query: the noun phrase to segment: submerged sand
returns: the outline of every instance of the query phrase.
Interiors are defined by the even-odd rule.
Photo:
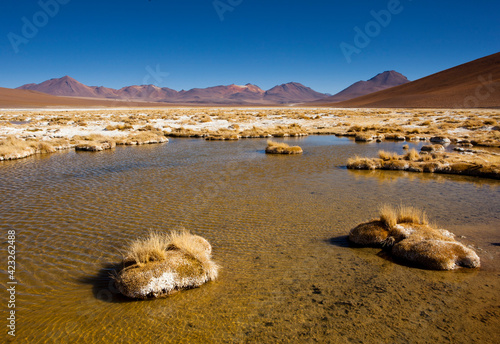
[[[450,175],[430,175],[385,171],[355,171],[341,168],[349,156],[376,154],[377,150],[400,151],[402,143],[385,141],[378,144],[358,144],[349,139],[329,135],[282,139],[291,145],[301,145],[305,154],[292,157],[264,154],[267,139],[222,142],[173,138],[168,144],[129,147],[93,154],[68,153],[39,156],[0,164],[0,229],[16,229],[19,255],[17,277],[22,290],[18,300],[19,327],[17,340],[21,342],[141,342],[240,343],[312,342],[329,343],[498,343],[500,319],[500,256],[499,181]],[[121,260],[120,247],[151,230],[162,230],[183,227],[206,238],[213,245],[214,261],[221,266],[219,278],[200,287],[150,302],[132,302],[121,296],[111,282],[109,263]],[[377,209],[381,202],[393,204],[411,204],[425,210],[438,225],[456,234],[464,244],[471,245],[481,258],[482,268],[442,272],[417,269],[393,262],[378,249],[350,247],[347,238],[350,229],[377,216]],[[0,293],[0,301],[5,302],[6,293]]]

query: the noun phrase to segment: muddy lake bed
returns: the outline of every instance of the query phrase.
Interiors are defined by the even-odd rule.
[[[17,323],[16,343],[97,342],[276,343],[280,342],[361,343],[500,343],[500,181],[470,177],[389,171],[354,171],[345,169],[346,160],[354,155],[375,156],[380,149],[402,153],[405,142],[356,143],[351,139],[327,135],[277,140],[303,147],[304,153],[298,156],[270,156],[265,154],[266,139],[250,139],[231,142],[183,138],[173,138],[166,144],[126,147],[95,153],[68,151],[0,162],[0,225],[3,234],[12,229],[16,232]],[[128,300],[117,292],[109,275],[121,258],[120,251],[128,241],[153,230],[166,230],[184,228],[205,238],[213,245],[213,259],[221,265],[220,278],[199,288],[177,293],[167,298],[148,301]],[[460,241],[474,248],[481,259],[482,268],[447,271],[430,271],[407,266],[393,261],[379,249],[351,247],[347,240],[348,231],[358,224],[376,217],[378,208],[382,203],[411,205],[424,209],[432,222],[455,233]],[[7,294],[1,292],[1,303],[6,304]],[[424,143],[409,143],[410,147],[418,148]],[[1,249],[6,252],[7,243],[4,239]],[[6,288],[6,278],[2,278],[2,287]]]

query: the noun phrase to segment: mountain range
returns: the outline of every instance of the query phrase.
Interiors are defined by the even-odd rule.
[[[91,98],[112,99],[132,101],[160,102],[171,103],[228,104],[282,104],[311,101],[326,98],[327,94],[317,92],[299,83],[292,82],[274,87],[266,91],[255,85],[249,84],[242,86],[238,85],[218,86],[178,91],[170,88],[151,85],[141,85],[127,86],[120,89],[115,89],[99,86],[87,86],[68,76],[60,78],[51,79],[38,84],[26,84],[17,89],[31,90],[58,96]]]
[[[168,88],[161,88],[151,85],[125,87],[119,90],[103,87],[92,87],[86,86],[69,77],[49,80],[39,84],[30,84],[22,86],[18,89],[0,88],[0,108],[23,108],[64,106],[87,107],[157,107],[195,104],[214,105],[274,105],[278,105],[286,103],[315,106],[330,106],[338,108],[359,107],[384,108],[500,108],[500,53],[496,53],[410,82],[405,82],[405,78],[394,71],[384,72],[365,82],[359,82],[333,96],[329,96],[314,91],[298,83],[291,83],[280,85],[265,91],[254,85],[249,84],[242,86],[233,85],[212,87],[179,92]],[[377,84],[383,84],[389,88],[371,93]],[[395,81],[404,83],[398,86],[391,87]],[[317,99],[321,96],[322,100],[307,102],[312,99]],[[359,89],[367,94],[359,96]],[[347,100],[344,98],[356,97]]]
[[[57,96],[106,99],[130,101],[153,102],[184,104],[209,104],[242,105],[251,104],[268,105],[291,104],[310,102],[318,100],[333,101],[345,100],[376,91],[409,82],[404,76],[394,71],[389,71],[377,75],[368,81],[360,81],[351,86],[334,96],[318,92],[297,82],[291,82],[276,86],[266,91],[253,84],[239,85],[217,86],[205,88],[196,88],[186,91],[178,91],[165,87],[158,87],[154,85],[143,85],[127,86],[120,89],[114,89],[101,86],[87,86],[68,76],[48,80],[38,84],[32,83],[18,87],[18,89],[35,91]]]

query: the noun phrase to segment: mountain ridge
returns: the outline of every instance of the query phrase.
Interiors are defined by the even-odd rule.
[[[313,90],[297,82],[292,82],[276,86],[266,91],[255,85],[249,83],[243,86],[233,84],[229,85],[221,85],[204,88],[196,88],[178,91],[165,87],[160,87],[153,85],[138,85],[126,86],[119,89],[108,88],[103,86],[88,86],[67,75],[60,78],[55,78],[47,80],[38,84],[34,83],[26,84],[16,89],[35,91],[57,96],[126,100],[134,100],[171,103],[248,104],[284,104],[311,101],[326,98],[328,95]]]
[[[318,102],[314,105],[342,107],[401,108],[500,108],[500,52],[452,67],[405,84],[345,101],[335,103],[324,101]]]
[[[323,102],[338,102],[353,99],[361,96],[404,84],[410,82],[404,75],[393,70],[380,73],[366,81],[361,80],[351,85],[335,95],[319,100]]]

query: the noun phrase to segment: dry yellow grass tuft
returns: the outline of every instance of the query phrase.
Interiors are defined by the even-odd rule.
[[[136,145],[151,144],[168,142],[168,140],[161,131],[142,131],[138,133],[132,133],[128,136],[119,138],[116,139],[116,145]]]
[[[67,140],[63,139],[56,139],[49,142],[35,139],[25,140],[17,138],[13,136],[10,136],[0,140],[0,160],[10,160],[24,158],[36,154],[44,154],[56,152],[58,150],[71,148]]]
[[[130,243],[124,254],[124,262],[129,263],[136,264],[140,266],[152,261],[160,261],[166,259],[166,252],[169,242],[168,237],[163,234],[157,232],[151,231],[146,238],[139,238]]]
[[[168,233],[163,233],[155,231],[150,231],[147,236],[132,241],[123,253],[125,264],[135,264],[141,266],[150,262],[166,260],[168,251],[177,249],[182,251],[201,261],[205,261],[211,257],[211,245],[203,238],[192,234],[188,231],[184,229],[176,231],[172,231]]]
[[[393,152],[393,153],[382,150],[381,149],[378,153],[379,158],[385,161],[388,161],[397,159],[398,155],[398,154]]]
[[[289,146],[288,144],[284,143],[280,143],[268,140],[268,142],[267,140],[268,145],[265,151],[268,154],[301,154],[303,151],[301,147],[297,146]]]
[[[409,206],[405,206],[400,204],[397,209],[397,224],[404,223],[427,225],[428,221],[426,213],[422,210],[414,207]]]
[[[398,170],[414,172],[425,172],[451,174],[457,174],[497,179],[500,179],[500,155],[495,152],[456,148],[460,153],[453,153],[441,151],[436,151],[429,153],[423,151],[421,155],[414,149],[403,155],[399,155],[383,151],[379,151],[379,158],[362,158],[357,156],[353,158],[349,158],[347,162],[347,168],[352,169],[375,170],[373,169],[392,170]]]
[[[216,279],[219,267],[211,259],[211,245],[203,238],[192,234],[185,230],[181,230],[168,233],[149,232],[148,236],[133,241],[124,252],[123,269],[114,276],[116,286],[121,293],[132,298],[162,297],[167,296],[179,290],[198,287],[207,282]]]
[[[420,156],[417,150],[413,148],[405,155],[405,159],[411,161],[415,161],[419,159],[420,157]],[[397,158],[397,155],[396,156]]]
[[[385,247],[392,255],[414,265],[427,269],[448,270],[460,267],[476,268],[480,266],[480,260],[476,253],[471,249],[456,241],[453,234],[443,229],[438,229],[434,226],[429,226],[426,215],[422,210],[412,207],[400,205],[396,208],[384,204],[380,209],[380,219],[361,224],[350,230],[349,239],[352,243],[363,246]]]
[[[390,228],[392,228],[397,225],[398,217],[398,213],[396,209],[395,209],[391,206],[387,204],[383,204],[385,205],[382,205],[379,211],[380,217],[380,221],[384,223]]]
[[[93,134],[85,137],[79,137],[75,136],[73,139],[76,143],[75,150],[80,151],[85,151],[96,152],[111,149],[116,147],[116,142],[113,140],[97,134]]]
[[[396,208],[386,204],[384,204],[380,209],[380,221],[386,224],[390,228],[394,228],[397,224],[406,223],[424,225],[428,224],[426,213],[422,210],[414,207],[408,206],[400,205]]]
[[[207,269],[207,270],[211,271],[210,266],[211,262],[210,261],[212,249],[211,245],[202,237],[190,234],[188,230],[182,230],[178,231],[174,231],[169,234],[166,239],[168,242],[167,249],[177,249],[181,250],[201,262]],[[213,275],[211,279],[215,279],[216,276]]]

